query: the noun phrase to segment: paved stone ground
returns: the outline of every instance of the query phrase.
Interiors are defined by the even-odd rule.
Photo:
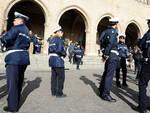
[[[101,76],[103,72],[103,66],[99,67],[99,69],[84,69],[78,70],[78,71],[74,69],[66,70],[66,78],[65,82],[64,93],[67,94],[67,98],[58,99],[54,97],[51,96],[50,91],[50,76],[51,78],[50,69],[47,67],[36,67],[33,70],[28,68],[25,74],[25,80],[23,89],[22,94],[21,105],[20,109],[18,113],[138,113],[132,109],[131,106],[137,106],[138,98],[138,89],[137,82],[135,79],[135,75],[130,71],[129,70],[128,75],[127,82],[129,86],[128,88],[117,88],[115,85],[115,78],[113,82],[111,95],[118,100],[116,103],[111,103],[101,100],[98,96],[98,90],[97,90]],[[5,71],[4,67],[0,66],[0,113],[5,113],[2,109],[7,103],[6,99],[7,97],[7,93],[5,92],[6,86],[6,82]],[[148,99],[150,103],[150,91],[149,89],[147,93],[149,97]]]

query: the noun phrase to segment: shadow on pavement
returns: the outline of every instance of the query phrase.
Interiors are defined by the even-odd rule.
[[[134,83],[132,84],[138,85],[138,79],[134,79],[136,78],[136,75],[135,76],[135,77],[134,77],[127,75],[127,82]],[[137,87],[138,87],[138,86],[137,85]]]
[[[7,90],[6,92],[7,85],[6,84],[0,87],[0,99],[7,95]],[[0,73],[0,80],[6,79],[6,77],[5,73]],[[4,75],[4,76],[3,77],[3,75]]]
[[[2,85],[4,86],[0,87],[0,99],[7,95],[7,91],[6,90],[7,86],[6,85]]]
[[[136,107],[133,103],[129,101],[129,99],[126,98],[130,98],[130,101],[131,100],[138,104],[138,92],[128,87],[122,87],[120,88],[116,87],[116,83],[113,79],[111,90],[112,93],[114,94],[123,101],[127,104],[132,108]],[[100,79],[96,79],[100,82],[101,78],[101,75],[95,74],[92,75],[99,78]],[[129,81],[132,83],[135,83],[133,82]]]
[[[90,85],[96,95],[99,96],[99,92],[97,87],[95,83],[84,76],[81,76],[80,79],[81,80],[87,85]]]
[[[5,73],[0,73],[0,80],[6,79],[6,77]],[[2,76],[3,75],[5,76]]]
[[[24,83],[28,85],[24,88],[24,89],[22,93],[20,103],[19,108],[23,105],[29,94],[35,90],[36,89],[40,87],[40,85],[41,81],[42,81],[40,77],[37,77],[35,80],[31,81],[27,81]]]
[[[138,104],[138,92],[133,89],[132,89],[129,87],[122,87],[120,88],[116,87],[116,84],[114,80],[112,83],[111,92],[114,94],[123,101],[131,107],[131,109],[136,110],[133,108],[136,108],[136,105],[133,104],[133,101]],[[86,77],[85,76],[81,76],[80,79],[81,80],[87,85],[90,85],[96,95],[99,97],[99,92],[98,88],[94,82],[90,80]],[[96,81],[97,79],[100,83],[101,79],[102,76],[97,74],[93,74],[94,77],[97,77]],[[131,81],[136,79],[130,79],[130,82],[133,83],[135,82]],[[147,101],[150,100],[150,97],[149,97]]]

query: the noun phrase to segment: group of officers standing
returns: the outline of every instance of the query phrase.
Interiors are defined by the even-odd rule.
[[[24,80],[24,73],[27,67],[30,63],[28,50],[30,46],[30,42],[31,38],[29,32],[29,31],[24,22],[30,18],[26,16],[17,12],[14,12],[15,18],[13,23],[14,25],[6,34],[0,37],[0,39],[6,46],[7,54],[5,58],[6,65],[7,85],[8,96],[7,100],[8,102],[8,106],[5,106],[3,109],[8,112],[17,112],[19,108],[20,97],[22,89],[22,85]],[[116,30],[119,19],[117,18],[113,18],[109,20],[110,24],[108,27],[108,29],[103,32],[100,38],[101,45],[101,49],[103,53],[102,57],[102,61],[105,62],[105,67],[104,71],[99,88],[100,97],[104,100],[111,102],[116,102],[116,99],[112,98],[110,94],[110,90],[112,85],[112,82],[115,71],[116,71],[116,83],[118,87],[122,87],[119,80],[120,76],[120,68],[122,68],[123,74],[123,79],[122,86],[128,87],[126,80],[127,73],[126,62],[127,55],[128,51],[127,47],[125,43],[125,35],[119,35],[119,44],[118,41],[118,34]],[[51,95],[57,98],[62,98],[68,96],[63,93],[64,82],[65,78],[64,64],[64,60],[63,60],[66,56],[66,52],[64,48],[62,37],[63,37],[63,30],[59,25],[54,31],[49,40],[49,46],[48,50],[49,56],[49,65],[51,68]],[[150,77],[150,69],[149,71],[150,63],[150,31],[149,29],[138,45],[143,53],[143,57],[141,60],[142,66],[139,77],[139,104],[138,108],[140,113],[147,113],[146,98],[146,88],[148,84]],[[82,56],[82,52],[78,48],[75,50],[79,60]],[[147,20],[148,27],[150,28],[150,20]]]
[[[79,70],[80,70],[79,66],[81,65],[79,64],[83,65],[83,63],[82,59],[84,55],[84,50],[82,46],[76,42],[74,45],[72,42],[71,42],[68,48],[69,57],[68,55],[70,64],[73,63],[71,64],[76,64],[76,69]]]
[[[122,68],[123,78],[123,83],[122,81],[123,86],[127,87],[126,78],[127,74],[126,61],[128,50],[126,45],[125,44],[125,35],[119,35],[119,43],[117,43],[117,39],[118,35],[117,31],[116,31],[119,20],[118,18],[113,18],[109,20],[110,24],[110,26],[108,26],[108,29],[104,31],[103,32],[100,38],[101,46],[101,50],[103,53],[102,57],[102,61],[105,62],[105,67],[104,71],[99,88],[100,93],[100,97],[104,100],[111,102],[117,102],[115,101],[117,100],[110,96],[110,91],[112,84],[113,77],[116,70],[116,83],[118,87],[121,87],[119,80],[119,76],[120,68]],[[142,66],[141,67],[139,77],[139,106],[137,106],[137,111],[138,109],[140,113],[147,113],[146,90],[148,83],[150,79],[150,69],[149,71],[150,65],[150,19],[148,19],[147,22],[149,29],[143,37],[138,43],[138,46],[142,52],[143,57],[140,60]]]

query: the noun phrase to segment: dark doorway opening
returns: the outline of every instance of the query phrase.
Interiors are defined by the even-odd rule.
[[[73,43],[77,42],[82,46],[85,48],[86,37],[85,28],[85,20],[83,16],[79,11],[72,9],[73,10],[66,11],[61,17],[59,23],[62,27],[64,31],[64,40],[68,40],[73,42]]]
[[[136,24],[132,23],[130,23],[127,27],[125,34],[126,34],[126,43],[128,47],[134,48],[137,43],[138,39],[140,36],[140,31]]]
[[[100,37],[103,31],[107,29],[109,25],[109,21],[110,17],[105,17],[101,19],[98,25],[97,30],[97,39],[96,43],[99,44],[100,44]]]
[[[31,1],[23,1],[16,3],[11,9],[9,12],[8,17],[7,30],[9,30],[13,24],[14,16],[14,12],[16,11],[25,15],[29,16],[30,19],[29,20],[26,24],[27,25],[29,29],[33,31],[33,33],[37,34],[39,38],[40,37],[42,39],[44,39],[44,29],[45,17],[42,9],[38,4]]]

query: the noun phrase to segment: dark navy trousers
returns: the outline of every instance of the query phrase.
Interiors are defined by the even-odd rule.
[[[101,81],[99,89],[100,93],[100,96],[105,96],[110,95],[110,91],[112,84],[112,82],[115,70],[116,70],[117,64],[118,61],[114,60],[107,60],[105,64],[105,68]]]
[[[126,58],[123,58],[123,56],[120,60],[120,64],[119,68],[116,69],[116,83],[119,83],[120,75],[120,68],[122,68],[123,82],[121,83],[126,84],[127,71],[126,62]]]
[[[142,67],[141,72],[139,76],[139,102],[140,110],[142,111],[146,110],[147,106],[146,103],[147,105],[147,98],[146,94],[147,90],[146,89],[148,85],[148,83],[150,79],[150,70],[149,66],[150,68],[150,63],[146,64],[143,64]]]
[[[63,95],[64,82],[65,78],[65,74],[64,67],[52,67],[51,70],[52,73],[51,78],[51,91],[52,95],[56,95],[60,96]]]
[[[81,62],[81,58],[76,58],[76,63],[77,65],[76,69],[79,69],[79,66]]]
[[[23,65],[7,65],[6,67],[7,83],[8,98],[7,99],[8,103],[8,107],[10,110],[14,110],[17,111],[19,106],[20,97],[22,89],[22,87],[24,79],[24,73],[26,69],[27,66],[25,65],[21,66]]]

